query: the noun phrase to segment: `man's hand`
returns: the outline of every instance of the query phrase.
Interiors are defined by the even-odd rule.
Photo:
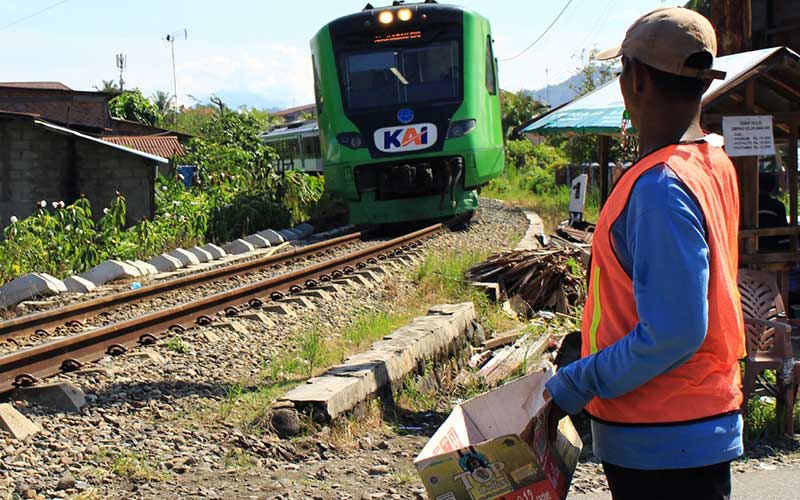
[[[558,406],[552,399],[552,397],[545,388],[544,395],[544,400],[550,402],[550,406],[547,425],[548,438],[552,443],[556,442],[558,426],[561,419],[568,415],[567,413]]]

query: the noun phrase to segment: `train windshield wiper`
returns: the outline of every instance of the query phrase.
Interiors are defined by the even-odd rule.
[[[398,79],[401,83],[405,85],[409,85],[408,81],[400,71],[395,67],[391,67],[390,70]]]

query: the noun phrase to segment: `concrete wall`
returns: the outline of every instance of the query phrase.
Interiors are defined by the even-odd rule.
[[[79,138],[52,132],[25,119],[0,120],[0,229],[7,227],[12,214],[21,219],[33,213],[39,200],[72,202],[81,194],[85,194],[91,201],[94,215],[99,217],[118,191],[127,198],[128,222],[133,223],[144,217],[151,217],[154,210],[154,165],[143,158],[109,147]]]

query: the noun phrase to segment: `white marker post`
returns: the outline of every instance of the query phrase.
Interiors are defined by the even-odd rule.
[[[583,218],[588,180],[588,174],[581,174],[573,180],[570,193],[571,192],[569,208],[570,215],[569,220],[569,225],[574,226],[582,222]]]

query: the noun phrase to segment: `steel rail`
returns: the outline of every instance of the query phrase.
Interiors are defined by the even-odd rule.
[[[210,324],[216,312],[223,311],[230,317],[239,313],[239,306],[246,304],[256,309],[277,296],[312,288],[323,282],[354,272],[358,269],[410,250],[443,230],[447,225],[440,223],[355,252],[251,284],[246,285],[138,317],[39,345],[26,348],[0,356],[0,393],[10,392],[17,387],[35,384],[38,380],[61,372],[78,369],[85,363],[97,360],[108,354],[121,354],[134,345],[155,343],[160,335],[169,330],[180,332],[192,326]]]
[[[145,286],[135,290],[128,290],[85,301],[0,322],[0,340],[12,341],[17,338],[28,336],[37,333],[50,333],[47,329],[65,325],[81,325],[81,321],[115,309],[122,305],[138,303],[169,292],[187,288],[216,280],[243,275],[269,267],[277,268],[315,256],[322,257],[333,249],[350,243],[361,238],[364,233],[358,232],[277,254],[187,275],[182,277]]]

